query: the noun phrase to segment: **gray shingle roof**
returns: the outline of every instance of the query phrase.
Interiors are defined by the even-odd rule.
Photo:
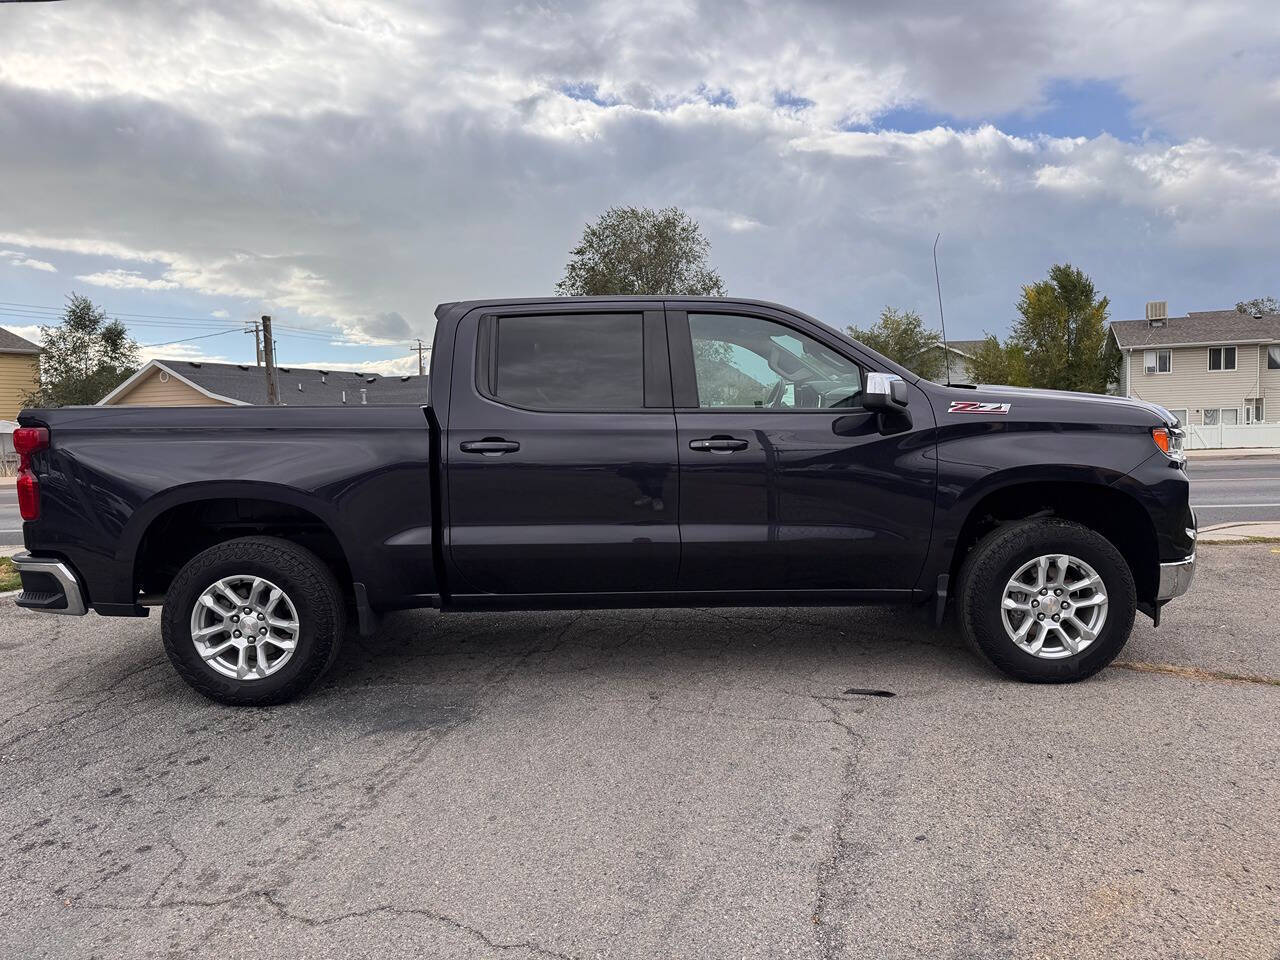
[[[1280,314],[1271,314],[1258,318],[1233,310],[1190,312],[1186,317],[1169,317],[1164,327],[1153,327],[1145,320],[1121,320],[1112,322],[1111,327],[1121,348],[1135,348],[1166,345],[1197,344],[1227,344],[1253,342],[1280,342]]]
[[[427,376],[385,376],[369,373],[277,366],[277,381],[281,402],[288,405],[342,405],[344,391],[346,405],[361,405],[361,390],[365,390],[365,402],[370,405],[423,404],[427,403]],[[158,363],[211,393],[252,404],[266,405],[267,393],[264,368],[258,366],[159,359]]]
[[[43,349],[38,345],[0,326],[0,353],[39,354]]]

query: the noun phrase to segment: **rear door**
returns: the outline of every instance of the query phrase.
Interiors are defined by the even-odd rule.
[[[678,465],[665,326],[661,308],[642,301],[634,304],[527,306],[464,317],[455,340],[449,419],[445,436],[449,507],[449,553],[456,576],[451,588],[454,594],[590,594],[671,589],[675,586],[679,555]]]
[[[870,362],[820,328],[778,310],[724,305],[668,302],[668,319],[681,472],[681,590],[907,590],[915,585],[930,541],[936,480],[932,410],[921,390],[909,388],[914,427],[892,436],[881,436],[878,417],[861,406],[861,393]]]

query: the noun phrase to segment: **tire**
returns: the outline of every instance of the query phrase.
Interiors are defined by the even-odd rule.
[[[1042,519],[1002,526],[988,535],[965,557],[959,577],[958,612],[963,634],[969,645],[1005,674],[1022,681],[1038,683],[1068,683],[1088,678],[1108,665],[1118,654],[1130,636],[1136,610],[1136,591],[1130,566],[1114,545],[1099,534],[1079,524],[1057,519]],[[1038,557],[1061,555],[1084,563],[1100,578],[1105,605],[1098,604],[1093,586],[1055,599],[1051,583],[1046,597],[1029,587],[1025,594],[1014,593],[1011,602],[1051,606],[1063,620],[1063,631],[1050,627],[1040,655],[1027,651],[1010,634],[1024,625],[1024,617],[1042,615],[1013,609],[1007,615],[1002,608],[1011,579],[1030,565],[1025,582],[1036,584]],[[1104,616],[1093,640],[1086,641],[1087,632],[1067,623],[1068,612],[1056,609],[1062,600],[1074,597],[1079,601],[1071,615],[1086,618]],[[1059,564],[1053,561],[1048,568],[1050,578],[1055,578]],[[1028,624],[1028,638],[1041,628],[1037,623]],[[1091,601],[1102,609],[1090,613],[1085,605]],[[1077,577],[1088,570],[1068,564]],[[1006,629],[1005,618],[1019,621]],[[1065,581],[1082,584],[1088,577]],[[1070,653],[1071,644],[1080,645],[1078,652]],[[1034,639],[1023,641],[1034,646]]]
[[[283,703],[301,694],[317,681],[337,657],[345,627],[345,603],[331,570],[315,554],[290,542],[272,537],[247,537],[220,543],[200,553],[184,566],[169,587],[162,613],[162,634],[166,653],[180,676],[197,691],[216,702],[237,706],[264,706]],[[231,599],[243,596],[256,612],[247,616]],[[231,631],[249,624],[243,635],[254,640],[232,638]],[[201,597],[209,590],[217,611]],[[194,633],[198,629],[209,636],[198,641]],[[273,587],[282,592],[272,606]],[[226,647],[223,653],[209,657],[211,650]],[[203,656],[196,643],[204,643]],[[293,623],[292,628],[275,625]]]

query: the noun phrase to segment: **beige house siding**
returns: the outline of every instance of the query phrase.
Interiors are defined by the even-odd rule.
[[[1171,347],[1171,372],[1150,374],[1145,372],[1144,349],[1136,348],[1128,351],[1123,383],[1127,395],[1155,403],[1172,410],[1187,410],[1189,424],[1203,425],[1203,409],[1235,408],[1240,410],[1239,423],[1245,423],[1243,410],[1246,399],[1261,397],[1265,400],[1264,419],[1269,422],[1280,422],[1280,370],[1267,371],[1267,345],[1237,345],[1236,371],[1208,371],[1208,346]]]
[[[14,354],[0,354],[0,419],[15,421],[23,405],[24,397],[36,388],[38,376],[38,355],[12,353]]]
[[[203,405],[228,405],[221,401],[215,400],[202,394],[177,378],[166,374],[158,369],[153,369],[148,375],[137,382],[127,391],[109,401],[110,405],[192,406]],[[166,383],[162,376],[168,378]]]

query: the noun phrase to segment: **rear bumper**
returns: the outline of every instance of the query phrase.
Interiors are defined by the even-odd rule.
[[[1157,598],[1157,603],[1163,603],[1180,596],[1187,592],[1194,577],[1196,558],[1194,553],[1189,557],[1183,560],[1160,564],[1160,573]]]
[[[87,608],[82,587],[74,572],[62,561],[52,558],[37,558],[25,551],[12,556],[13,565],[22,577],[23,590],[14,601],[20,607],[51,613],[80,616],[86,614]]]

